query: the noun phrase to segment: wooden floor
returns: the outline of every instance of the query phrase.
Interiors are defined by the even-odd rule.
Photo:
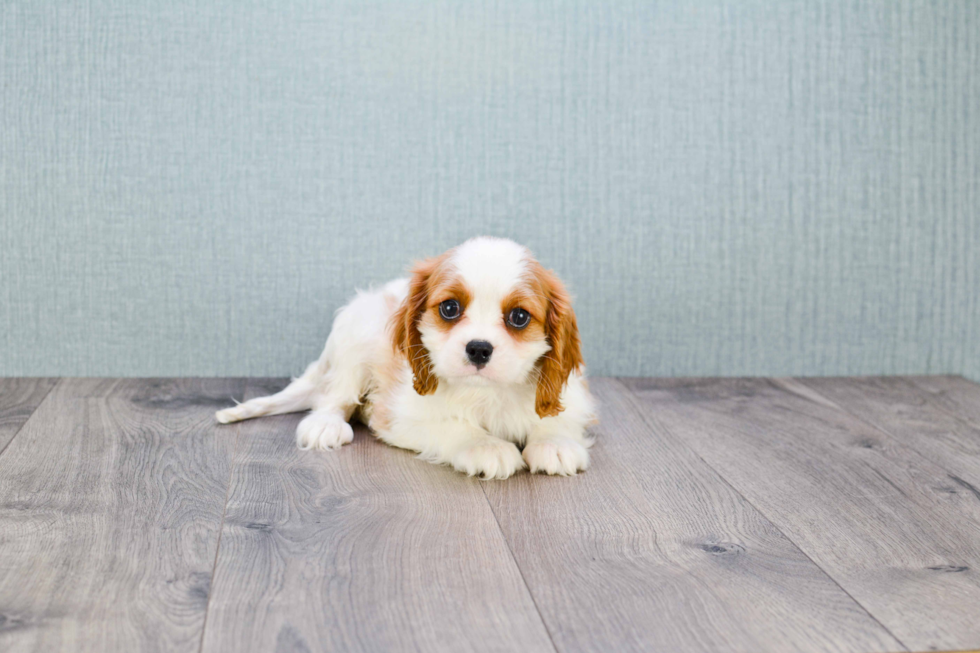
[[[381,445],[362,428],[351,445],[331,454],[298,451],[293,436],[299,414],[221,426],[212,419],[217,407],[280,389],[285,379],[0,379],[0,651],[666,651],[914,651],[980,648],[980,387],[957,376],[843,379],[591,380],[603,410],[589,471],[572,479],[519,474],[504,482],[483,482],[416,460],[410,453]]]

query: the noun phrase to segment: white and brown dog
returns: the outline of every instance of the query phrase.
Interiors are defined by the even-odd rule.
[[[300,449],[333,449],[351,441],[354,433],[348,422],[356,413],[385,443],[418,452],[427,461],[449,465],[466,474],[503,480],[526,466],[531,472],[570,475],[588,467],[590,439],[585,427],[595,421],[595,408],[585,380],[577,324],[569,296],[557,277],[538,263],[526,248],[506,239],[484,237],[472,239],[438,257],[416,264],[411,278],[392,281],[379,290],[361,292],[338,313],[322,355],[297,379],[276,395],[257,398],[217,413],[218,422],[228,423],[254,417],[313,409],[298,425],[297,442]]]

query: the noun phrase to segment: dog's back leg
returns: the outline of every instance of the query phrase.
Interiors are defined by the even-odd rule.
[[[374,305],[381,299],[376,295],[362,294],[340,312],[335,320],[332,331],[318,365],[321,372],[318,391],[311,399],[312,412],[300,422],[296,430],[297,446],[301,449],[314,449],[323,450],[337,448],[352,441],[353,431],[349,421],[369,389],[372,351],[379,346],[383,332],[384,318],[378,317],[368,320],[366,325],[359,322],[365,315],[377,310]]]
[[[397,303],[397,298],[380,291],[359,294],[338,313],[320,359],[311,364],[303,374],[282,391],[274,395],[257,398],[217,413],[218,422],[228,423],[260,416],[312,410],[297,426],[297,444],[302,449],[323,449],[336,448],[351,441],[354,434],[348,422],[369,388],[372,362],[378,348],[387,346],[385,327],[392,304]]]
[[[341,358],[334,363],[342,363],[338,368],[323,370],[323,360],[311,364],[305,373],[280,392],[269,396],[256,398],[216,413],[217,420],[222,423],[229,423],[257,417],[296,412],[312,409],[311,413],[301,421],[297,428],[297,445],[302,449],[317,449],[322,450],[339,447],[353,440],[353,431],[348,422],[360,400],[360,387],[363,383],[363,366],[352,367]],[[327,353],[333,348],[328,346]]]
[[[262,416],[273,415],[303,411],[313,407],[313,401],[318,389],[316,383],[311,374],[312,369],[308,369],[304,375],[293,380],[288,386],[278,393],[268,396],[255,398],[227,409],[221,410],[216,413],[216,419],[221,423],[225,424]]]

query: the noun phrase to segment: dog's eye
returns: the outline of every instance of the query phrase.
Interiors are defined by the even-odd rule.
[[[529,324],[531,315],[527,311],[521,308],[513,308],[510,312],[507,318],[507,321],[509,325],[517,329],[523,329]]]
[[[442,318],[448,321],[454,320],[460,316],[460,305],[458,301],[453,299],[440,302],[439,311]]]

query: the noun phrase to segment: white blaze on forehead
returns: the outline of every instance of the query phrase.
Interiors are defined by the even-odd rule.
[[[524,247],[510,240],[490,237],[480,237],[467,241],[455,249],[452,256],[452,263],[471,293],[475,295],[474,299],[491,299],[499,302],[517,286],[526,273],[529,253]]]

